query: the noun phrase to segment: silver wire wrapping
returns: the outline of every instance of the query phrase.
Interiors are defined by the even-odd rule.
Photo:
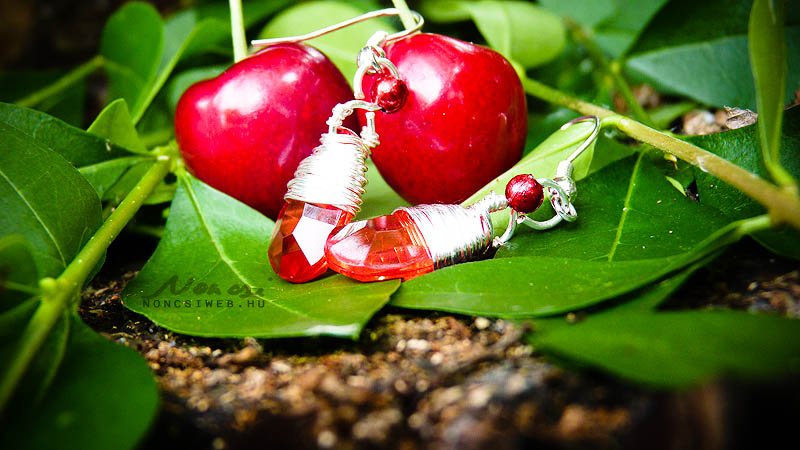
[[[435,269],[472,260],[481,255],[489,248],[493,238],[493,227],[488,214],[507,208],[506,198],[493,192],[469,207],[457,205],[433,204],[399,208],[394,211],[402,211],[407,212],[417,226],[431,254]]]
[[[356,100],[334,106],[331,118],[328,121],[329,131],[321,136],[320,145],[313,149],[311,154],[300,162],[292,180],[287,185],[287,192],[283,199],[292,199],[310,203],[331,205],[354,215],[360,210],[360,206],[367,181],[365,174],[367,170],[365,162],[370,154],[371,149],[380,143],[374,127],[374,111],[379,110],[379,106],[366,102]],[[367,109],[367,124],[362,131],[363,138],[346,128],[341,127],[343,122],[356,109]]]

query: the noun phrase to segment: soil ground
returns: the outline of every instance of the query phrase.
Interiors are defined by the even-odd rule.
[[[556,365],[521,339],[527,327],[500,320],[385,308],[370,322],[358,342],[326,338],[267,340],[202,339],[175,334],[124,308],[119,293],[136,272],[123,270],[120,277],[102,273],[84,294],[81,316],[102,335],[138,350],[147,360],[160,387],[163,399],[160,417],[142,448],[192,448],[201,449],[278,448],[512,449],[519,448],[597,448],[708,449],[760,447],[764,440],[793,434],[792,425],[800,416],[800,389],[790,379],[753,383],[719,380],[681,392],[659,392],[627,384],[600,373],[572,371]],[[738,244],[704,270],[699,271],[664,307],[669,308],[734,308],[800,317],[800,274],[796,262],[778,258],[749,241]]]

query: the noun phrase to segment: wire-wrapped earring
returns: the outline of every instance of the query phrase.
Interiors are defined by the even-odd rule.
[[[414,12],[417,24],[414,28],[393,34],[378,32],[371,38],[359,54],[358,67],[353,84],[356,88],[353,101],[335,106],[327,123],[330,129],[321,136],[321,143],[299,165],[284,197],[285,202],[276,222],[268,251],[270,262],[274,270],[281,278],[297,283],[312,280],[326,271],[327,265],[324,256],[324,245],[331,231],[350,222],[360,208],[362,194],[367,183],[365,162],[371,151],[379,142],[374,120],[376,112],[389,113],[396,111],[403,104],[403,86],[396,69],[380,48],[382,44],[418,32],[423,24],[422,16]],[[302,36],[252,41],[256,47],[288,42],[299,42],[314,38],[368,19],[399,14],[398,10],[392,8],[376,11]],[[384,95],[376,98],[374,103],[365,101],[361,88],[363,76],[377,72],[386,78],[388,87]],[[343,126],[344,121],[358,109],[365,110],[367,122],[359,134]]]
[[[549,229],[564,221],[576,221],[577,212],[572,202],[577,188],[572,178],[573,162],[596,138],[599,132],[599,119],[593,116],[585,116],[563,125],[562,130],[577,122],[594,121],[595,127],[590,136],[565,160],[559,164],[554,179],[540,178],[525,174],[514,176],[506,186],[505,195],[498,195],[493,192],[469,207],[435,204],[396,209],[391,215],[350,223],[332,234],[325,247],[326,258],[330,268],[344,275],[362,281],[376,281],[397,278],[407,280],[443,267],[480,258],[490,249],[501,246],[513,236],[518,224],[523,223],[537,230]],[[512,210],[509,225],[502,236],[494,237],[493,227],[489,215],[508,207]],[[546,194],[556,214],[547,221],[536,221],[527,216],[542,204]]]

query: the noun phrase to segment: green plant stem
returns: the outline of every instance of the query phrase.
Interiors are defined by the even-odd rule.
[[[157,161],[145,174],[106,221],[100,227],[57,279],[47,278],[41,281],[42,299],[34,314],[21,335],[18,348],[0,380],[0,412],[4,409],[14,390],[49,333],[64,311],[79,298],[79,292],[91,272],[101,259],[108,247],[132,218],[152,192],[162,181],[171,168],[172,160],[168,155],[160,155]]]
[[[649,126],[654,127],[654,123],[648,114],[635,98],[628,83],[622,75],[619,63],[615,62],[609,62],[604,53],[596,44],[588,32],[581,27],[574,23],[568,22],[567,24],[575,40],[585,48],[589,56],[602,71],[611,78],[615,88],[627,105],[633,118]]]
[[[24,293],[31,295],[39,295],[40,291],[27,285],[22,284],[6,280],[7,281],[0,281],[0,287],[6,289]]]
[[[84,63],[73,69],[54,82],[47,86],[26,96],[15,101],[17,105],[30,108],[36,106],[45,100],[64,91],[79,81],[87,77],[96,70],[100,68],[104,65],[105,61],[101,55],[97,55]]]
[[[246,40],[241,0],[229,0],[232,39],[234,56],[234,62],[238,62],[247,57],[248,47]]]
[[[522,79],[526,93],[551,103],[560,105],[586,115],[594,115],[603,119],[603,126],[611,125],[638,141],[648,144],[661,151],[675,156],[709,173],[731,185],[763,205],[767,210],[774,226],[786,223],[800,230],[800,199],[795,190],[780,188],[722,158],[692,144],[668,135],[629,118],[618,115],[609,110],[570,96],[526,77]]]
[[[391,0],[396,9],[398,9],[400,13],[400,19],[405,29],[411,29],[417,24],[405,0]]]
[[[787,64],[786,59],[786,44],[784,28],[785,1],[755,0],[753,4],[749,20],[748,33],[748,43],[751,67],[756,88],[756,98],[759,117],[757,122],[764,166],[776,183],[797,189],[797,182],[789,172],[780,163],[782,122],[784,106],[784,94],[786,87]]]

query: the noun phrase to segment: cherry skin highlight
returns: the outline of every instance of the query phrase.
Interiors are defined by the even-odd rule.
[[[408,92],[404,104],[392,114],[376,114],[376,129],[381,137],[381,144],[373,150],[372,157],[380,173],[392,188],[411,203],[459,203],[517,162],[521,157],[527,131],[527,115],[525,95],[519,78],[510,63],[500,54],[492,50],[441,35],[420,33],[390,43],[385,47],[386,57],[395,64]],[[375,101],[373,85],[383,79],[383,74],[367,75],[362,86],[368,101]],[[359,117],[364,125],[365,117],[362,112]]]
[[[297,166],[319,143],[320,135],[327,131],[326,121],[335,105],[352,99],[352,91],[343,75],[327,57],[312,47],[301,44],[280,44],[269,47],[233,65],[218,77],[197,83],[185,91],[177,105],[175,116],[175,134],[182,156],[191,173],[206,183],[275,219],[283,206],[287,183],[292,177]],[[357,129],[356,120],[350,119],[344,126]]]

